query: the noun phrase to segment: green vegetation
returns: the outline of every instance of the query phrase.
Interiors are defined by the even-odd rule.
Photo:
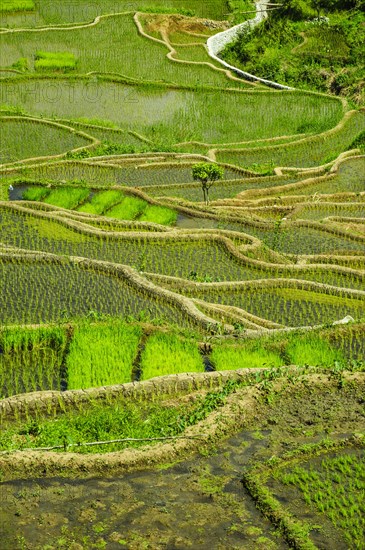
[[[87,325],[77,328],[73,337],[66,363],[67,369],[68,389],[75,389],[95,387],[130,382],[132,378],[132,369],[141,335],[141,330],[140,326],[128,325],[121,322],[117,322],[103,326],[93,326]]]
[[[0,435],[0,450],[10,450],[20,448],[34,448],[48,446],[57,446],[62,452],[68,445],[72,445],[74,451],[83,453],[108,452],[122,449],[126,447],[139,447],[145,445],[149,441],[130,441],[114,443],[109,445],[83,446],[82,443],[129,438],[167,438],[179,435],[187,428],[206,418],[210,413],[224,405],[227,396],[231,394],[240,384],[229,381],[217,391],[208,392],[204,397],[200,397],[193,403],[171,405],[162,402],[152,403],[145,402],[135,403],[127,401],[121,405],[118,401],[113,404],[106,403],[100,404],[91,402],[88,406],[82,407],[80,411],[65,412],[59,415],[56,420],[41,414],[37,414],[31,419],[8,424]]]
[[[67,413],[59,417],[57,421],[42,419],[34,419],[25,424],[14,426],[0,435],[0,448],[28,447],[61,446],[61,450],[70,443],[82,443],[115,439],[161,437],[173,435],[180,432],[178,425],[178,419],[185,407],[163,407],[157,404],[124,404],[107,405],[95,405],[87,410],[75,413]],[[82,446],[74,448],[78,452],[108,452],[132,446],[141,446],[142,442],[127,442],[105,446],[86,447]]]
[[[306,505],[329,518],[335,527],[340,529],[348,545],[352,548],[360,550],[363,544],[363,536],[365,525],[365,505],[363,497],[365,486],[365,470],[363,454],[342,452],[339,456],[325,458],[321,460],[320,464],[310,464],[309,468],[305,466],[296,466],[288,472],[280,472],[277,477],[283,484],[296,486],[301,493]]]
[[[118,218],[116,219],[132,220],[136,219],[142,215],[147,205],[146,201],[135,197],[127,196],[121,202],[109,210],[106,214],[109,217]]]
[[[115,205],[122,201],[124,197],[123,193],[116,191],[111,190],[97,193],[93,195],[90,201],[84,204],[78,208],[78,211],[83,212],[87,212],[93,214],[100,215],[104,213]]]
[[[21,393],[49,389],[60,389],[63,376],[63,358],[66,347],[66,332],[63,327],[27,329],[20,330],[15,328],[3,328],[0,333],[0,398],[17,393]]]
[[[0,290],[0,480],[69,475],[88,476],[87,497],[81,495],[82,480],[6,484],[3,546],[11,548],[101,548],[116,544],[130,547],[198,547],[214,539],[220,548],[246,547],[269,550],[283,545],[308,550],[342,545],[361,550],[364,509],[363,439],[358,433],[363,426],[364,328],[364,131],[362,55],[364,38],[363,0],[285,0],[268,4],[269,18],[240,36],[223,54],[230,62],[254,74],[293,86],[295,90],[280,90],[244,80],[207,55],[206,41],[210,36],[255,15],[253,0],[138,0],[135,4],[110,0],[56,2],[7,0],[1,4]],[[129,478],[121,454],[100,454],[153,444],[159,440],[161,446],[127,451],[128,468],[149,468],[158,463],[154,478],[153,493],[147,470]],[[67,486],[81,496],[67,500],[67,522],[52,509]],[[254,523],[252,499],[245,510],[238,475],[260,510]],[[27,519],[48,527],[28,542]],[[38,506],[40,491],[52,492],[50,511]],[[185,481],[181,499],[171,492],[170,481],[177,485],[182,473]],[[171,465],[193,449],[200,452],[184,464]],[[181,521],[177,513],[179,499],[190,508]],[[225,536],[211,535],[219,516]],[[147,482],[150,488],[134,501],[133,492]],[[216,456],[212,445],[232,433]],[[114,470],[118,475],[107,482],[98,478]],[[117,516],[115,530],[105,517]],[[65,454],[42,453],[40,446]],[[89,491],[94,485],[99,493],[95,500]],[[51,391],[41,396],[17,394]],[[77,457],[72,452],[98,455]]]
[[[216,181],[223,178],[224,172],[223,168],[215,164],[204,163],[200,163],[192,166],[192,176],[195,181],[197,180],[200,181],[203,193],[204,200],[207,206],[209,203],[209,191],[210,189]]]
[[[36,8],[33,0],[2,0],[0,7],[0,13],[9,13],[27,11],[32,11]]]
[[[185,372],[200,372],[204,370],[202,359],[198,351],[197,345],[195,341],[183,340],[177,335],[172,334],[156,333],[149,338],[141,356],[141,378],[145,380],[156,376],[160,376],[168,374],[175,374]]]
[[[104,273],[98,268],[74,261],[62,260],[58,262],[48,262],[47,258],[40,258],[28,263],[27,261],[21,262],[14,256],[12,260],[0,262],[0,288],[4,301],[0,314],[0,322],[4,325],[23,323],[28,324],[55,322],[69,320],[75,317],[83,317],[94,311],[99,316],[107,315],[127,317],[131,315],[138,319],[160,319],[178,323],[184,326],[191,324],[192,319],[187,317],[173,304],[169,304],[157,299],[157,296],[129,285],[123,278],[113,277],[108,272]]]
[[[23,57],[22,57],[12,64],[11,68],[17,70],[21,72],[25,72],[29,70],[29,68],[28,59]],[[20,113],[18,114],[22,114],[24,113]]]
[[[231,16],[233,24],[238,24],[246,20],[252,19],[255,14],[255,6],[253,0],[228,0],[228,4],[230,11],[232,14]]]
[[[41,201],[45,199],[50,192],[50,190],[45,187],[41,187],[33,186],[32,187],[28,187],[28,189],[23,193],[23,197],[21,197],[25,200],[32,201]]]
[[[228,46],[224,52],[224,58],[235,66],[239,65],[246,71],[262,77],[292,86],[310,89],[349,97],[360,105],[364,102],[363,86],[364,82],[361,61],[364,55],[364,10],[361,2],[349,2],[343,1],[306,3],[299,1],[287,0],[280,3],[280,7],[270,12],[267,20],[250,31],[244,32],[234,44]]]
[[[40,120],[35,121],[26,119],[16,120],[10,118],[0,117],[0,124],[1,140],[0,161],[3,163],[13,163],[23,159],[63,154],[70,150],[80,147],[90,145],[90,140],[74,134],[71,128],[62,128],[48,124]]]
[[[76,58],[74,54],[67,52],[50,52],[38,51],[35,55],[35,61],[34,66],[36,71],[59,71],[66,72],[71,71],[76,69]]]
[[[281,367],[283,364],[283,360],[277,353],[267,350],[260,342],[250,342],[249,345],[238,346],[226,345],[224,344],[214,347],[212,354],[210,355],[210,359],[215,367],[216,370],[226,370],[248,368],[254,368]]]
[[[138,221],[145,221],[157,223],[163,225],[175,225],[177,218],[177,212],[166,207],[159,206],[153,205],[148,205],[140,216]]]
[[[224,370],[240,368],[247,368],[280,367],[286,365],[293,365],[302,366],[306,365],[331,368],[336,364],[345,364],[347,359],[361,359],[361,353],[353,353],[344,347],[344,342],[338,341],[335,337],[336,331],[330,330],[330,341],[325,333],[292,333],[275,336],[262,337],[258,340],[247,340],[239,344],[231,342],[215,344],[209,357],[216,370]],[[351,332],[347,329],[345,342],[351,339]]]
[[[175,144],[192,140],[208,144],[233,143],[314,132],[319,133],[333,128],[343,117],[343,106],[337,98],[314,95],[298,92],[282,92],[246,90],[236,91],[226,91],[216,87],[208,87],[211,81],[207,79],[207,87],[179,87],[160,84],[151,85],[120,82],[113,83],[101,78],[97,81],[80,79],[76,82],[70,81],[71,77],[52,79],[40,79],[35,76],[28,82],[32,93],[24,95],[19,84],[9,79],[2,83],[2,103],[15,107],[21,107],[37,116],[52,117],[69,120],[84,117],[89,118],[91,109],[95,117],[108,120],[124,131],[134,131],[148,139],[152,143],[140,142],[143,152],[170,150]],[[108,138],[105,134],[101,138],[115,146],[115,135]],[[132,149],[121,148],[115,154],[134,153]],[[105,149],[99,149],[99,154],[114,154]],[[88,127],[86,132],[94,136],[95,130]],[[245,124],[237,124],[237,120],[244,120]],[[195,151],[192,145],[187,151]],[[123,137],[123,145],[128,145]],[[114,108],[117,101],[118,109]]]
[[[134,220],[152,222],[164,225],[172,225],[176,222],[177,216],[177,212],[169,208],[160,206],[150,205],[142,199],[136,197],[126,196],[119,203],[105,212],[105,216],[123,220]]]
[[[158,325],[162,323],[161,312],[155,309],[156,318],[152,318],[153,310],[150,305],[147,310],[136,309],[134,316],[125,315],[124,319],[104,317],[96,310],[89,310],[86,320],[68,321],[67,326],[33,329],[4,328],[0,334],[0,355],[2,390],[4,396],[28,391],[65,388],[76,389],[124,383],[141,376],[146,379],[151,377],[188,371],[203,371],[203,364],[196,339],[190,333],[173,328],[167,333],[165,329],[155,328],[156,332],[147,338],[142,335],[144,328],[137,320],[148,321]],[[294,332],[263,336],[259,339],[249,338],[239,341],[214,339],[208,358],[214,370],[230,370],[246,368],[278,368],[289,365],[307,366],[339,370],[356,366],[357,370],[363,370],[361,363],[364,353],[364,325],[351,325],[347,327],[330,328],[312,333]],[[170,324],[174,322],[174,317],[165,308],[164,313]]]
[[[75,208],[86,199],[89,195],[89,189],[64,187],[66,188],[63,188],[54,189],[45,197],[44,202],[51,205],[58,206],[64,208],[71,209]]]
[[[341,351],[335,348],[321,338],[310,335],[306,335],[300,338],[297,337],[291,338],[285,352],[291,364],[300,365],[306,364],[315,366],[316,365],[331,367],[337,362],[344,361],[344,357]]]

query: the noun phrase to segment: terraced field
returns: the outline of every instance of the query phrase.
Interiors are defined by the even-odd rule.
[[[47,415],[42,404],[51,389],[58,397],[91,388],[132,383],[141,400],[151,378],[158,389],[157,376],[195,374],[197,380],[219,380],[217,371],[253,370],[245,385],[259,384],[267,406],[266,383],[279,376],[290,382],[289,368],[312,369],[309,374],[344,381],[347,369],[360,378],[364,359],[365,261],[364,203],[365,199],[364,108],[333,94],[266,86],[258,81],[246,80],[210,56],[205,42],[256,7],[248,0],[237,2],[182,0],[119,2],[111,0],[60,2],[8,0],[0,11],[0,138],[0,419],[6,433],[0,441],[0,471],[10,477],[7,453],[29,448],[77,445],[65,433],[41,436]],[[195,408],[192,390],[172,393],[182,410],[173,414],[162,398],[153,412],[145,410],[135,423],[156,422],[156,428],[139,432],[117,428],[124,437],[178,437],[226,402],[236,386],[223,386],[231,374],[203,390],[214,389],[218,392]],[[288,484],[292,495],[300,490],[308,506],[319,506],[310,484],[303,489],[302,463],[295,470],[285,456],[277,469],[253,469],[243,480],[268,519],[277,527],[263,491],[274,490],[280,496]],[[285,527],[277,544],[269,522],[265,536],[225,539],[218,548],[322,547],[323,541],[312,537],[306,547],[293,526]],[[204,181],[195,177],[193,168],[201,164],[221,168],[223,176],[212,183],[207,201],[203,193]],[[187,548],[193,538],[158,545],[153,535],[149,547],[135,535],[127,535],[126,548]],[[331,458],[320,463],[308,455],[313,479],[322,480],[342,465]],[[24,428],[23,404],[30,392],[40,392],[35,424]],[[7,533],[6,548],[48,547],[38,538],[20,540]],[[92,430],[83,442],[118,439],[118,432]],[[349,521],[343,544],[358,545],[360,526]],[[358,469],[358,456],[341,450],[349,472]],[[103,546],[96,536],[83,542],[74,534],[74,542],[86,548]],[[343,532],[347,525],[335,515],[327,514],[333,528]],[[68,407],[51,402],[55,419],[67,413]],[[106,547],[117,548],[125,539],[110,536]],[[22,426],[12,429],[18,394],[23,394],[15,420]],[[363,443],[349,444],[360,456]],[[68,537],[56,547],[72,547]],[[360,506],[355,488],[354,507]],[[113,406],[118,389],[107,404]],[[90,416],[89,404],[81,415]],[[105,447],[94,450],[107,455]],[[115,412],[109,411],[112,426]]]

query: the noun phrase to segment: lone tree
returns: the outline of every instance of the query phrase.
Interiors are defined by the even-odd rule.
[[[209,204],[209,190],[216,181],[223,178],[224,172],[223,168],[216,164],[212,163],[200,163],[192,166],[192,176],[195,181],[198,180],[201,182],[203,192],[204,200],[207,205]]]

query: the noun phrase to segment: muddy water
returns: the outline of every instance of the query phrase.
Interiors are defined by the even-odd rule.
[[[282,399],[278,392],[268,406],[263,402],[258,411],[255,423],[224,441],[207,456],[200,454],[179,463],[161,465],[159,469],[126,474],[109,478],[71,479],[61,478],[6,481],[1,484],[1,520],[0,524],[1,550],[32,549],[49,550],[63,548],[77,550],[93,548],[116,549],[122,547],[134,550],[147,549],[240,549],[270,550],[287,548],[286,544],[256,508],[240,481],[244,468],[257,461],[264,461],[304,444],[319,442],[325,437],[335,440],[364,430],[365,425],[364,386],[360,379],[355,379],[340,388],[316,387],[304,381]],[[302,500],[297,507],[301,519],[307,519],[313,525],[323,524],[326,530],[311,533],[313,541],[319,549],[344,548],[341,539],[321,517],[307,510]],[[274,491],[285,506],[298,498],[281,486],[279,491],[274,485]]]
[[[266,443],[250,434],[241,435],[230,438],[215,456],[195,458],[157,471],[139,472],[109,479],[92,479],[84,480],[54,479],[20,480],[3,483],[2,488],[2,521],[1,528],[2,550],[14,550],[18,548],[72,548],[76,550],[93,548],[170,549],[200,548],[205,549],[255,549],[270,550],[288,548],[283,540],[275,534],[271,525],[256,509],[252,500],[246,493],[240,481],[240,472],[249,457]]]

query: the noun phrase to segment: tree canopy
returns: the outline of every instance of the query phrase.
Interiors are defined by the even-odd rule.
[[[209,201],[209,189],[213,186],[214,182],[222,178],[224,174],[224,169],[220,166],[216,164],[212,163],[197,163],[192,168],[192,176],[195,181],[200,180],[202,187],[204,200],[208,205]]]

